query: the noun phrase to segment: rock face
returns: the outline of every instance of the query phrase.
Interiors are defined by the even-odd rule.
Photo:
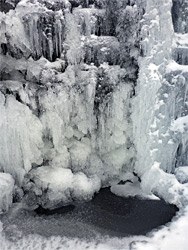
[[[185,126],[181,131],[179,118],[188,116],[187,99],[187,87],[188,75],[186,49],[186,20],[187,2],[174,1],[173,6],[170,0],[161,1],[149,0],[101,0],[78,0],[74,1],[62,0],[22,0],[18,2],[5,1],[13,6],[9,11],[2,8],[0,15],[0,50],[1,54],[0,99],[0,170],[12,174],[17,184],[24,189],[26,202],[30,200],[31,195],[37,203],[48,208],[77,200],[90,199],[99,188],[124,179],[127,172],[135,172],[141,179],[143,189],[157,193],[168,201],[180,204],[181,197],[171,194],[167,195],[168,185],[175,185],[177,180],[173,174],[170,178],[171,182],[159,190],[158,182],[153,187],[148,177],[157,170],[159,178],[166,180],[166,172],[171,175],[176,167],[188,165],[188,139]],[[70,182],[65,188],[63,173],[69,171]],[[60,172],[63,178],[57,183],[53,176],[58,176]],[[77,183],[80,191],[76,193],[76,185],[71,186],[72,180]],[[178,190],[185,192],[185,187],[178,183]]]

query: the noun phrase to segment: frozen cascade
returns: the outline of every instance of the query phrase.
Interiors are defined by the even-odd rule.
[[[187,66],[183,71],[183,67],[172,61],[172,47],[174,37],[173,28],[171,21],[171,13],[172,1],[166,1],[158,1],[148,2],[146,9],[146,13],[141,31],[143,35],[142,45],[144,52],[144,57],[139,62],[139,73],[138,84],[136,88],[136,96],[134,102],[132,118],[133,120],[135,144],[137,149],[137,161],[135,167],[136,171],[141,178],[141,186],[146,191],[152,191],[170,202],[181,206],[182,203],[186,202],[187,186],[180,185],[173,174],[175,168],[181,165],[187,165],[187,151],[188,139],[186,129],[181,132],[174,128],[174,122],[181,117],[187,115],[187,71]],[[165,12],[161,9],[165,7]],[[155,182],[152,176],[155,176]]]
[[[79,7],[72,10],[69,1],[42,1],[20,1],[15,10],[11,10],[6,14],[1,12],[2,31],[1,54],[1,92],[3,116],[1,131],[3,135],[7,134],[11,137],[2,136],[2,151],[1,170],[12,174],[18,185],[23,186],[25,194],[25,199],[29,202],[31,195],[37,197],[32,201],[50,208],[60,204],[64,204],[73,200],[91,199],[94,192],[98,191],[101,186],[109,185],[114,179],[118,182],[121,175],[134,165],[135,151],[132,141],[132,128],[129,107],[134,85],[135,73],[137,69],[136,62],[129,73],[128,67],[120,67],[127,62],[120,54],[122,47],[122,39],[119,35],[118,24],[121,20],[117,21],[117,38],[109,28],[108,19],[109,13],[104,9],[96,3],[82,2],[83,8]],[[64,173],[71,183],[58,188],[54,183],[45,182],[44,177],[48,168],[49,179],[55,180],[52,176],[62,175],[62,182],[64,182]],[[72,179],[77,183],[83,182],[79,192],[73,187],[71,188]],[[124,3],[115,2],[119,11]],[[11,116],[10,98],[15,116]],[[54,198],[55,192],[61,193],[58,197]],[[139,12],[135,5],[133,13]],[[8,127],[3,125],[8,118]],[[79,24],[84,21],[85,26]],[[69,175],[65,174],[69,168]],[[24,7],[30,5],[30,9]],[[23,117],[21,113],[27,113]],[[129,54],[127,50],[125,57]],[[135,62],[137,55],[138,51],[135,55]],[[14,31],[19,30],[20,34]],[[87,190],[88,185],[92,186]],[[82,16],[82,21],[78,18]]]
[[[187,126],[188,106],[187,94],[188,88],[187,47],[186,12],[180,1],[173,1],[173,9],[171,0],[120,0],[87,0],[32,0],[20,0],[12,7],[0,12],[0,66],[1,73],[0,82],[0,170],[13,176],[17,185],[24,190],[24,199],[30,206],[38,204],[46,208],[52,208],[79,200],[88,200],[102,187],[114,185],[122,181],[133,180],[133,174],[141,178],[141,184],[136,183],[148,196],[153,192],[167,201],[180,206],[188,201],[184,199],[188,184],[179,182],[174,174],[176,168],[188,165],[188,145]],[[178,13],[174,13],[174,5],[179,5]]]

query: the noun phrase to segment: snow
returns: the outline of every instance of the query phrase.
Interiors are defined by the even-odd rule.
[[[156,200],[159,199],[159,198],[151,193],[150,194],[144,193],[145,192],[141,189],[140,182],[138,181],[133,183],[129,182],[128,182],[123,185],[117,185],[111,186],[111,192],[118,196],[127,197],[136,197],[142,199]]]
[[[181,117],[180,117],[172,123],[172,128],[170,128],[174,131],[180,132],[183,133],[187,131],[188,127],[188,114],[187,116]]]
[[[99,178],[95,175],[88,177],[83,173],[79,172],[73,173],[70,169],[66,169],[58,167],[47,166],[43,166],[36,169],[34,169],[29,173],[29,177],[36,186],[33,190],[37,196],[39,191],[39,193],[43,193],[38,190],[45,191],[46,195],[45,204],[42,205],[48,208],[53,208],[60,204],[60,203],[65,205],[77,200],[78,201],[90,200],[96,191],[97,193],[101,187],[101,183]]]
[[[7,212],[10,207],[12,203],[13,196],[14,184],[14,180],[12,176],[10,174],[6,173],[0,173],[0,214],[4,212]],[[0,221],[0,234],[2,230],[2,226]]]
[[[170,61],[167,67],[167,73],[169,73],[175,71],[179,71],[187,73],[188,71],[188,65],[181,65],[174,61]]]
[[[166,173],[162,170],[160,168],[160,163],[156,162],[154,162],[154,164],[150,170],[144,173],[141,179],[141,187],[144,192],[149,193],[151,192],[155,194],[159,197],[172,204],[176,204],[177,206],[181,208],[187,205],[188,203],[187,194],[188,196],[188,185],[183,185],[177,181],[175,175]]]
[[[157,231],[150,234],[151,238],[148,239],[148,241],[139,242],[139,241],[135,243],[133,249],[138,250],[161,250],[168,249],[175,250],[177,249],[186,250],[188,245],[187,233],[188,227],[187,221],[188,219],[188,207],[183,210],[179,212],[178,216],[174,219],[172,223],[163,227],[162,228],[161,230],[157,230]]]
[[[97,240],[93,239],[89,240],[69,238],[65,237],[59,236],[44,237],[36,234],[30,234],[26,236],[22,235],[22,233],[15,228],[15,232],[11,235],[9,239],[5,236],[3,230],[2,232],[3,225],[0,221],[1,234],[0,232],[1,249],[6,250],[23,250],[33,249],[42,250],[53,250],[58,249],[62,250],[66,248],[71,250],[74,249],[82,250],[86,249],[93,250],[113,250],[117,249],[128,250],[141,250],[145,249],[150,250],[164,250],[168,249],[175,250],[179,249],[182,250],[187,250],[188,241],[187,237],[188,223],[187,225],[188,215],[188,208],[183,208],[185,209],[180,210],[174,218],[173,221],[164,226],[152,231],[152,232],[145,236],[133,236],[120,238],[112,237],[103,237],[105,238],[98,237]]]

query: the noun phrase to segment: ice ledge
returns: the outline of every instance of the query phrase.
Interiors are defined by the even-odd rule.
[[[167,66],[166,69],[166,73],[172,73],[170,72],[181,71],[183,73],[188,73],[188,65],[181,65],[172,60]]]
[[[142,177],[141,178],[141,187],[144,192],[149,193],[151,192],[159,197],[163,199],[167,202],[171,204],[175,204],[177,207],[181,208],[187,205],[188,205],[188,184],[182,184],[176,179],[175,175],[164,172],[160,167],[160,163],[158,162],[154,162],[154,163],[150,170],[144,173]]]

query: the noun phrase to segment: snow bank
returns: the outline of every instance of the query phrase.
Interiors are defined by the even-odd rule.
[[[151,169],[144,174],[141,179],[141,187],[146,193],[151,192],[162,198],[166,201],[172,204],[174,204],[181,208],[188,204],[188,185],[183,185],[177,181],[177,180],[174,174],[170,174],[166,173],[161,169],[160,168],[160,163],[155,162]]]
[[[182,250],[186,250],[188,245],[187,233],[188,227],[188,222],[187,224],[188,218],[188,207],[186,207],[186,208],[180,211],[178,215],[174,218],[173,222],[168,224],[169,225],[164,226],[160,229],[155,231],[149,235],[151,237],[148,237],[141,242],[142,241],[138,242],[132,244],[132,248],[130,249],[139,250],[164,250],[168,249],[173,250],[181,249]]]

